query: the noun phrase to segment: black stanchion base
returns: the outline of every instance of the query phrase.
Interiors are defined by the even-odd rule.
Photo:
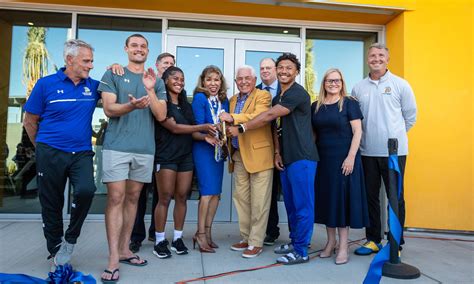
[[[382,271],[382,275],[386,277],[398,279],[415,279],[420,277],[420,272],[416,267],[403,263],[399,263],[395,264],[388,262],[386,262],[383,267]]]

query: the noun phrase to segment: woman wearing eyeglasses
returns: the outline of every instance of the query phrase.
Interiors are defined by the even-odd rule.
[[[345,84],[342,74],[338,69],[329,69],[325,74],[322,81],[318,100],[312,104],[312,124],[320,157],[315,183],[315,223],[326,224],[327,236],[327,242],[325,248],[320,254],[320,258],[329,258],[336,250],[336,228],[339,236],[339,246],[335,261],[336,264],[344,264],[348,262],[348,238],[349,228],[362,228],[369,225],[367,204],[363,171],[359,149],[362,132],[361,122],[363,118],[358,101],[347,96]]]

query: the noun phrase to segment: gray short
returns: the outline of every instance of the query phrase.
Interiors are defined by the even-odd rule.
[[[150,183],[152,179],[153,166],[154,156],[147,154],[140,154],[123,152],[111,150],[103,150],[102,153],[103,170],[102,181],[104,183],[121,181],[126,180],[131,180],[143,183]]]

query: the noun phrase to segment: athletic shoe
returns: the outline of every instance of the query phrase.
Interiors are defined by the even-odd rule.
[[[306,256],[304,257],[295,252],[292,252],[280,257],[277,259],[277,263],[281,263],[285,265],[292,265],[296,264],[305,263],[309,261],[309,256]]]
[[[171,253],[169,249],[168,248],[169,242],[165,239],[154,246],[153,255],[154,253],[157,257],[162,259],[171,257]]]
[[[74,244],[68,243],[64,238],[60,248],[54,257],[54,262],[56,266],[63,265],[70,262],[74,247]]]
[[[263,244],[267,246],[273,246],[275,242],[278,238],[279,237],[275,237],[268,235],[267,234],[264,240]]]
[[[294,251],[293,245],[290,243],[286,244],[284,244],[274,249],[274,253],[279,254],[286,254],[290,253]]]
[[[139,251],[141,246],[141,242],[137,241],[131,241],[129,245],[129,249],[134,253],[138,252]]]
[[[241,241],[238,243],[236,243],[231,246],[231,250],[236,251],[243,251],[247,249],[248,247],[249,246],[247,241]]]
[[[256,257],[262,253],[263,249],[262,247],[249,246],[244,252],[243,251],[242,257],[247,258],[252,258]]]
[[[367,241],[367,242],[357,249],[356,249],[354,253],[357,255],[369,255],[373,253],[377,253],[381,248],[382,250],[382,245],[381,243],[377,244],[375,242],[371,241]]]
[[[188,254],[188,249],[185,245],[182,239],[183,238],[178,238],[177,240],[172,242],[171,246],[171,250],[175,252],[176,254],[181,255]]]

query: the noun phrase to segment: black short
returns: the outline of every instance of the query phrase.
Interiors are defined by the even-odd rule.
[[[160,169],[167,169],[172,170],[176,172],[185,172],[192,171],[194,167],[192,154],[189,154],[184,158],[177,162],[170,163],[164,162],[157,162],[155,168],[156,172],[159,172]]]

